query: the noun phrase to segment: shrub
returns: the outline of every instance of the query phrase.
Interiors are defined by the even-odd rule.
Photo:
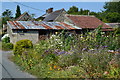
[[[5,50],[9,50],[13,49],[13,46],[15,46],[11,43],[2,43],[2,49]]]
[[[26,40],[21,40],[17,42],[16,43],[14,47],[14,51],[13,49],[14,55],[19,54],[21,55],[23,51],[24,52],[25,49],[28,49],[33,47],[32,41],[25,39]]]
[[[6,37],[2,39],[2,42],[5,43],[9,43],[10,41],[10,37]]]

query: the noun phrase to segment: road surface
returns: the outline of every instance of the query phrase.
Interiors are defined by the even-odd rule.
[[[10,78],[31,78],[31,79],[34,78],[34,79],[37,78],[25,72],[19,70],[19,67],[17,66],[7,58],[12,55],[11,52],[13,51],[1,51],[0,49],[0,60],[1,58],[0,62],[0,66],[1,70],[0,68],[0,74],[3,74],[1,75],[3,79],[4,78],[9,78],[9,79],[10,80]],[[12,80],[13,79],[11,79],[11,80]]]

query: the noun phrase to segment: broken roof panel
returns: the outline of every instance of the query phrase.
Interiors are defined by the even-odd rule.
[[[61,22],[51,22],[37,21],[8,21],[7,23],[10,27],[12,29],[70,29],[68,30],[73,29],[81,29],[81,28],[69,25],[69,24]]]

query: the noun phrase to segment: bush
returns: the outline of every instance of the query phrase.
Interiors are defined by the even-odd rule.
[[[2,42],[5,43],[9,43],[10,41],[10,37],[6,37],[2,39]]]
[[[28,49],[33,47],[32,41],[25,39],[26,40],[21,40],[17,42],[16,43],[14,47],[14,51],[13,49],[14,55],[19,54],[21,55],[23,51],[24,52],[25,49]]]
[[[9,50],[13,49],[13,44],[11,43],[2,43],[2,49],[5,50]]]

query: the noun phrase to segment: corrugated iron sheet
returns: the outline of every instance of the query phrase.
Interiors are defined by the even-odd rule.
[[[81,29],[81,28],[74,26],[72,26],[66,23],[60,22],[51,22],[37,21],[9,21],[7,22],[9,26],[13,29],[70,29],[68,30],[73,29]]]

